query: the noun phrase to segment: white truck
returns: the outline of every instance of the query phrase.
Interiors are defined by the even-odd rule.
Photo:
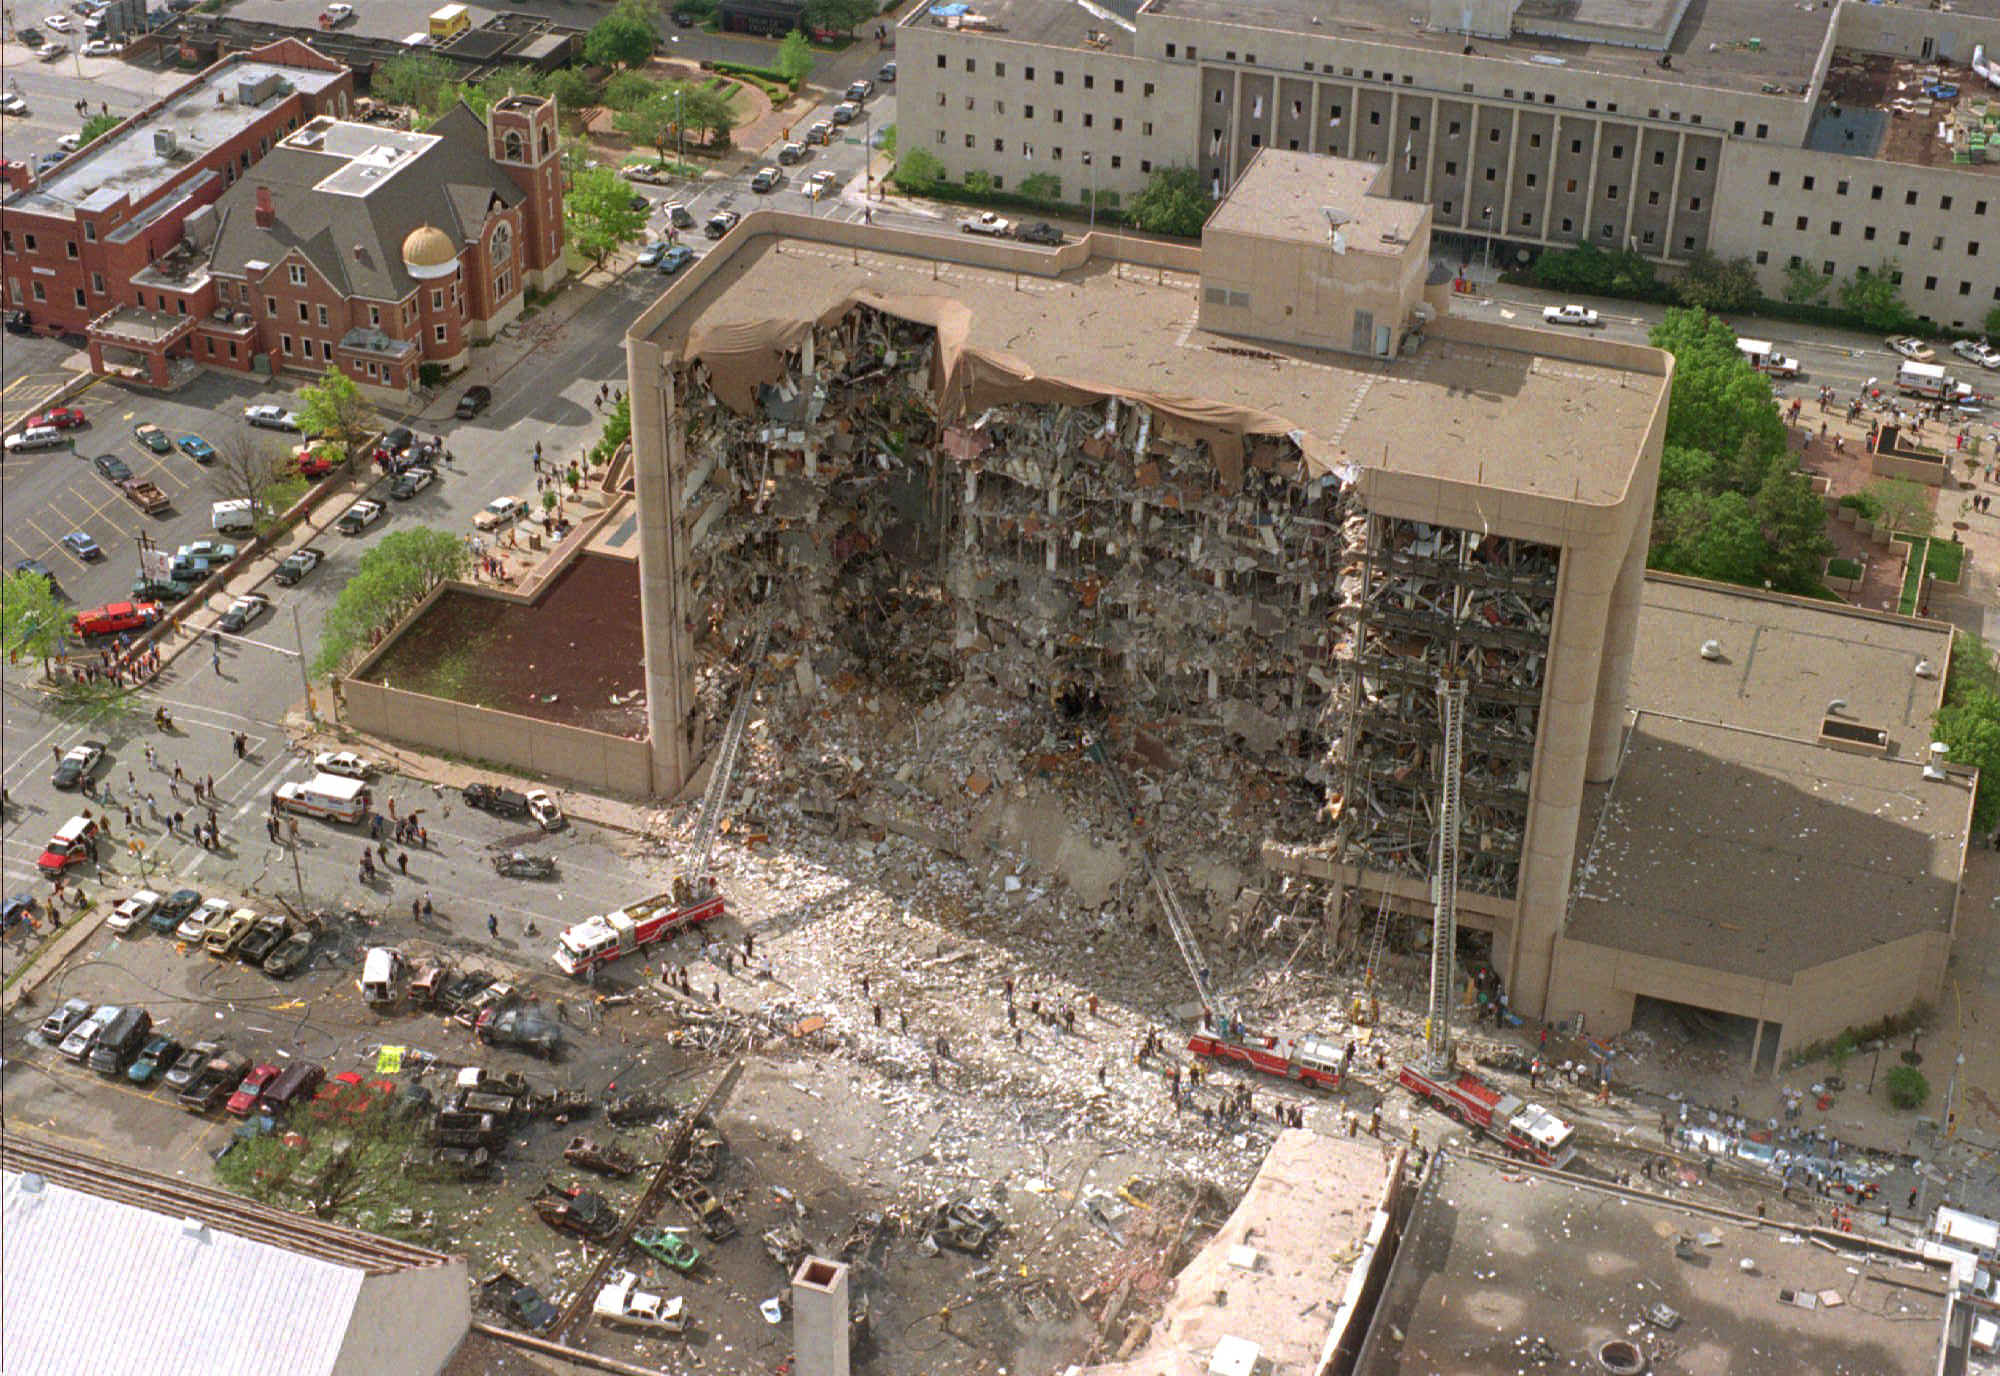
[[[1753,369],[1778,377],[1794,378],[1800,375],[1801,367],[1797,359],[1784,355],[1773,342],[1739,337],[1736,342],[1736,347]]]
[[[1898,390],[1906,394],[1930,400],[1939,400],[1957,404],[1972,401],[1975,395],[1971,386],[1956,381],[1941,364],[1905,362],[1899,367],[1896,382]]]

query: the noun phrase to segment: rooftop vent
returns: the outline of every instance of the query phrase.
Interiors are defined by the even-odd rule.
[[[1889,747],[1888,735],[1885,729],[1837,718],[1830,715],[1823,719],[1819,740],[1821,744],[1858,753],[1886,755]]]
[[[1917,677],[1927,679],[1935,677],[1935,670],[1932,662],[1925,658],[1920,658],[1915,665],[1914,672]]]
[[[44,1177],[37,1173],[27,1172],[20,1175],[20,1188],[23,1193],[32,1194],[39,1194],[46,1184]]]
[[[178,138],[172,129],[158,128],[153,131],[153,147],[156,154],[163,158],[170,159],[176,156],[179,150]]]
[[[206,1241],[209,1237],[209,1229],[204,1221],[190,1216],[183,1218],[181,1226],[184,1235],[197,1241]]]

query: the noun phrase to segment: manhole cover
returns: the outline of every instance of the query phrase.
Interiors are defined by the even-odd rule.
[[[1597,1359],[1602,1370],[1617,1376],[1635,1376],[1645,1370],[1645,1360],[1636,1345],[1626,1340],[1610,1340],[1601,1345],[1597,1352]]]

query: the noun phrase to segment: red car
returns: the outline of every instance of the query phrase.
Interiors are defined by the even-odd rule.
[[[38,870],[45,876],[54,877],[94,856],[100,834],[100,824],[93,818],[79,815],[66,822],[47,843],[38,860]]]
[[[254,1067],[227,1100],[226,1109],[232,1116],[247,1117],[253,1111],[264,1092],[280,1074],[280,1067],[268,1064],[261,1064]]]
[[[78,428],[87,424],[86,414],[81,408],[69,407],[55,407],[47,410],[31,418],[27,423],[30,427],[50,427],[58,429]]]
[[[295,466],[301,476],[311,479],[323,477],[333,471],[339,461],[338,455],[322,447],[300,446],[295,451]]]
[[[154,602],[119,602],[77,612],[73,620],[75,634],[84,637],[100,636],[149,627],[160,618],[160,605]]]
[[[313,1100],[313,1112],[319,1116],[354,1116],[367,1112],[380,1104],[391,1104],[399,1091],[395,1083],[383,1079],[366,1080],[356,1071],[343,1071],[327,1078],[318,1085]]]

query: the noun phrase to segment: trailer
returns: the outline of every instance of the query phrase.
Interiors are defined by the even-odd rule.
[[[593,916],[564,930],[558,937],[554,957],[557,967],[570,976],[578,976],[594,966],[618,959],[716,919],[724,913],[724,900],[710,882],[698,890],[679,882],[673,890],[609,913]]]
[[[1492,1087],[1472,1071],[1463,1071],[1454,1079],[1434,1078],[1415,1066],[1405,1065],[1399,1070],[1398,1083],[1436,1106],[1449,1118],[1483,1130],[1499,1141],[1508,1153],[1557,1170],[1566,1167],[1575,1156],[1575,1126],[1543,1107]]]
[[[1296,1081],[1313,1087],[1335,1089],[1341,1085],[1344,1050],[1341,1045],[1317,1038],[1283,1033],[1259,1035],[1227,1020],[1210,1020],[1210,1024],[1190,1035],[1188,1050],[1194,1055],[1211,1060],[1235,1062],[1269,1076]]]

